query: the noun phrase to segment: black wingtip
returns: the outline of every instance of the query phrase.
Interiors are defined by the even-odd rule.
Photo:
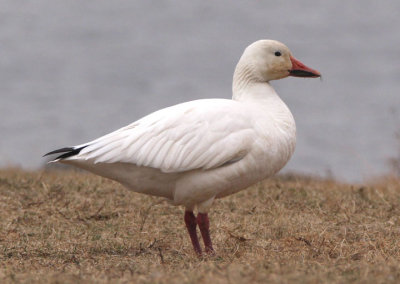
[[[43,157],[54,154],[64,153],[62,155],[58,156],[54,159],[53,160],[65,159],[66,158],[79,154],[82,149],[86,147],[87,146],[81,146],[83,147],[76,148],[70,147],[66,147],[55,150],[45,154]]]
[[[70,147],[66,147],[62,148],[49,152],[44,155],[43,156],[43,157],[54,154],[61,153],[69,152],[74,150],[74,148]]]

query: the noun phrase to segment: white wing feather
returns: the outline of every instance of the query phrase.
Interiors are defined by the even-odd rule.
[[[157,111],[129,125],[93,141],[76,147],[86,146],[79,154],[68,159],[90,160],[96,163],[108,163],[121,162],[160,169],[164,172],[180,172],[198,169],[210,169],[239,160],[245,156],[251,148],[253,141],[254,133],[252,129],[251,122],[242,106],[239,106],[237,102],[230,100],[213,99],[209,100],[201,100],[184,103]],[[236,117],[231,117],[233,112]]]

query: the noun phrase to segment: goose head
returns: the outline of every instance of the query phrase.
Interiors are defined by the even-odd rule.
[[[278,41],[272,40],[259,40],[248,46],[241,57],[235,71],[234,79],[241,80],[250,80],[258,82],[268,82],[272,80],[282,79],[289,76],[300,77],[307,77],[314,78],[322,76],[319,72],[306,66],[294,57],[287,46]]]

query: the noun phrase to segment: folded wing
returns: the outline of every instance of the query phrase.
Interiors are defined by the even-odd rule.
[[[159,169],[164,172],[180,172],[198,169],[210,169],[238,161],[247,155],[254,140],[254,133],[250,124],[251,122],[246,113],[235,101],[215,99],[212,100],[202,100],[185,103],[157,111],[123,128],[85,144],[72,147],[81,151],[77,154],[66,157],[67,160],[75,159],[87,161],[91,163],[112,163],[121,162]],[[233,112],[236,117],[231,117]]]

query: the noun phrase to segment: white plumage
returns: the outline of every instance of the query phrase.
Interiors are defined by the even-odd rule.
[[[215,99],[194,101],[177,105],[172,107],[160,110],[110,134],[80,146],[87,146],[76,156],[71,159],[80,159],[91,160],[95,163],[106,163],[123,162],[158,169],[165,173],[183,172],[198,169],[208,170],[222,165],[232,160],[242,158],[249,150],[251,141],[245,137],[254,132],[240,105],[236,101]],[[237,117],[237,123],[230,125],[226,125],[224,117],[228,117],[232,110],[243,117]],[[225,147],[226,142],[236,140],[236,147],[232,148]]]
[[[48,153],[64,153],[54,160],[80,167],[100,175],[117,181],[134,191],[167,198],[177,205],[185,205],[187,213],[192,212],[196,205],[200,213],[206,214],[214,199],[237,192],[278,172],[289,160],[295,148],[296,135],[295,122],[289,110],[270,85],[269,80],[284,78],[290,75],[301,77],[319,77],[320,73],[305,66],[293,58],[288,48],[278,41],[262,40],[254,43],[246,49],[236,68],[233,83],[233,100],[219,99],[209,99],[186,102],[157,111],[129,125],[90,142],[70,148],[65,148]],[[186,221],[195,250],[199,253],[199,249]],[[211,241],[206,247],[212,251]]]

